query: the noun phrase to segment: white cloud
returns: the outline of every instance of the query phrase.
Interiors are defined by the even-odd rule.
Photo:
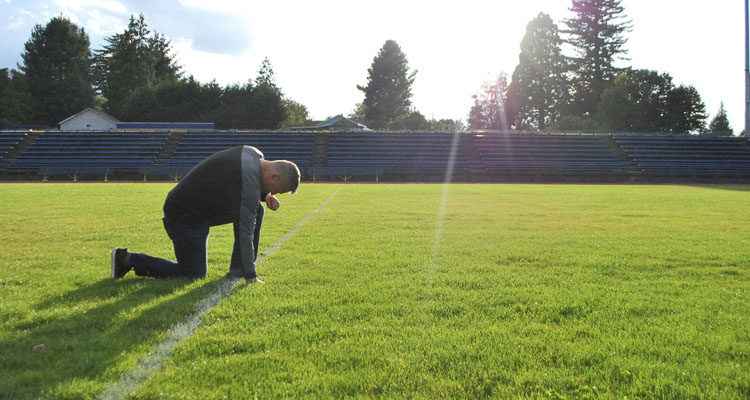
[[[23,18],[23,17],[18,16],[18,17],[11,16],[7,18],[10,21],[6,27],[7,30],[13,30],[18,29],[24,26],[25,26],[25,22]]]
[[[55,3],[64,10],[83,11],[93,8],[100,9],[113,13],[120,14],[126,14],[128,11],[127,7],[118,1],[114,0],[55,0]]]
[[[20,14],[21,14],[30,18],[35,18],[36,16],[35,14],[30,11],[23,8],[19,8],[18,10]]]
[[[265,4],[255,4],[251,1],[225,0],[214,0],[210,1],[198,0],[179,0],[179,4],[184,7],[194,8],[200,10],[237,15],[248,15],[252,12],[259,13],[263,12],[262,9]],[[298,9],[288,1],[284,1],[283,7],[289,9],[294,9],[296,14]]]
[[[91,10],[87,12],[87,21],[85,25],[88,31],[96,35],[103,36],[112,34],[124,30],[126,27],[126,22],[121,18],[115,16],[103,14],[98,10]]]
[[[244,83],[255,76],[254,72],[257,68],[255,67],[251,68],[247,67],[254,64],[252,58],[247,54],[227,55],[229,54],[218,54],[201,51],[194,48],[193,38],[180,38],[172,41],[174,52],[177,56],[177,63],[184,66],[186,74],[192,75],[201,82],[208,82],[215,79],[220,85],[225,85],[233,83]],[[257,67],[261,66],[259,61]]]

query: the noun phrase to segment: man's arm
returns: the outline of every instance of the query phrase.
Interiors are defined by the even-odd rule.
[[[249,281],[257,278],[255,267],[254,233],[255,229],[257,213],[257,206],[255,207],[243,207],[240,213],[240,220],[235,241],[238,241],[240,253],[240,264],[242,277]]]
[[[251,147],[244,146],[241,157],[242,171],[242,185],[240,197],[239,224],[238,234],[240,238],[235,238],[239,243],[241,259],[241,272],[243,277],[249,282],[254,279],[257,279],[255,268],[255,251],[253,243],[257,214],[257,210],[261,197],[261,166],[258,156]]]

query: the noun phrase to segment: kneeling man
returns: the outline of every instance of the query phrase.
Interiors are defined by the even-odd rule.
[[[300,182],[300,171],[294,163],[285,160],[267,161],[259,150],[251,146],[237,146],[211,155],[191,170],[168,194],[164,206],[164,227],[173,244],[177,262],[117,248],[111,251],[111,278],[121,278],[132,269],[136,275],[160,278],[177,277],[200,278],[207,276],[207,242],[210,226],[232,223],[234,228],[234,246],[228,276],[246,279],[248,283],[264,283],[257,277],[255,269],[260,232],[264,213],[263,200],[271,210],[277,210],[280,204],[275,194],[290,192],[295,193]]]

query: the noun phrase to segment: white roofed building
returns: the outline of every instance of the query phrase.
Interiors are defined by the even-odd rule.
[[[90,108],[87,108],[82,111],[64,120],[59,123],[60,130],[66,131],[85,130],[112,130],[116,129],[116,125],[119,121],[113,117],[101,111]]]

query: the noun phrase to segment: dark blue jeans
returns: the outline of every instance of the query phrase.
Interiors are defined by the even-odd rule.
[[[182,277],[195,278],[202,278],[206,276],[207,270],[207,242],[209,234],[209,225],[197,224],[182,224],[173,222],[164,218],[163,221],[166,232],[173,242],[177,262],[140,253],[130,253],[130,263],[137,276],[146,276],[158,278]],[[264,207],[259,203],[257,213],[253,242],[254,248],[254,257],[257,258],[260,231],[264,214]],[[231,266],[240,261],[239,241],[235,238]],[[238,223],[234,223],[236,233]]]

